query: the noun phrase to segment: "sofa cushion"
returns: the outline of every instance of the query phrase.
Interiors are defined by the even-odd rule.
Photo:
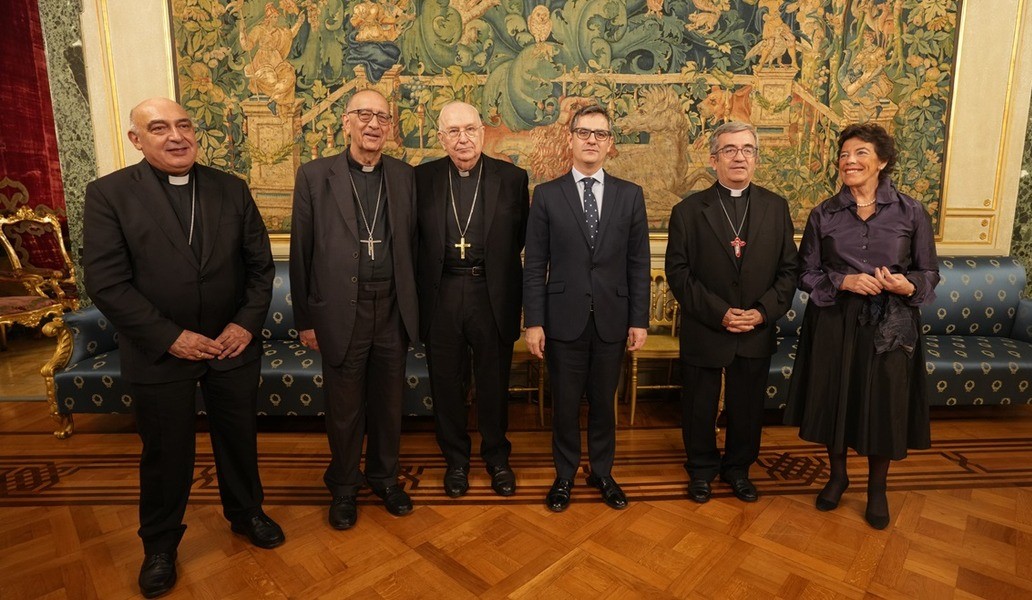
[[[83,358],[57,373],[54,378],[56,398],[59,412],[64,414],[75,413],[125,413],[131,410],[132,399],[128,384],[121,378],[119,351],[108,352]]]
[[[926,334],[947,335],[966,335],[1009,336],[1013,328],[1020,296],[1025,286],[1026,279],[1024,268],[1017,260],[1007,257],[940,257],[940,282],[936,289],[936,298],[933,303],[922,308],[922,332]]]
[[[274,339],[264,342],[257,411],[258,415],[325,415],[325,406],[322,388],[323,382],[321,358],[319,353],[303,346],[298,341]]]
[[[1032,390],[1029,385],[1032,380],[1032,344],[1026,342],[1004,338],[983,336],[960,336],[928,335],[925,338],[928,399],[931,405],[1032,404]]]

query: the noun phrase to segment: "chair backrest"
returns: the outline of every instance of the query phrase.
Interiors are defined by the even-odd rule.
[[[267,340],[285,340],[298,338],[298,332],[294,324],[293,311],[291,301],[291,295],[289,269],[289,262],[284,260],[276,260],[275,265],[275,270],[272,299],[269,311],[262,330],[262,337]]]
[[[75,268],[65,246],[60,220],[50,214],[39,214],[30,207],[22,206],[12,214],[0,215],[0,243],[3,247],[16,277],[35,275],[43,277],[47,291],[39,290],[73,308],[77,305],[77,295],[75,287]]]
[[[649,316],[649,329],[653,332],[667,332],[674,337],[678,336],[679,320],[679,306],[668,283],[664,269],[651,269]]]
[[[922,308],[922,330],[924,334],[945,335],[966,335],[1009,336],[1014,324],[1020,297],[1026,285],[1026,271],[1019,261],[1010,257],[967,256],[939,257],[940,276],[941,280],[935,291],[936,297],[932,304]]]
[[[806,305],[810,295],[796,288],[791,307],[776,323],[776,335],[779,337],[798,337],[800,332]]]

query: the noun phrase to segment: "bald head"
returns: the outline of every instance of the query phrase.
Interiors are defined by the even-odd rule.
[[[457,101],[446,104],[441,110],[438,121],[438,135],[443,147],[457,168],[464,171],[470,170],[480,159],[482,152],[484,140],[482,121],[476,108],[468,103]]]
[[[388,105],[386,98],[378,91],[371,89],[367,89],[356,92],[352,95],[347,102],[345,110],[350,111],[359,108],[361,108],[370,103],[382,104],[385,109],[385,113]]]
[[[157,169],[168,174],[181,175],[189,171],[196,160],[197,147],[193,122],[182,106],[170,99],[157,97],[145,100],[130,110],[130,127],[128,136],[134,147],[142,152],[146,160]]]

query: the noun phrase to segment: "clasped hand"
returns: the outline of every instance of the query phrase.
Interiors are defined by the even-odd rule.
[[[229,323],[218,337],[214,340],[196,332],[184,330],[167,351],[177,358],[194,361],[233,358],[239,355],[251,342],[252,334],[241,326],[234,323]]]
[[[750,331],[763,323],[764,319],[762,313],[756,309],[742,309],[733,307],[728,309],[722,319],[721,324],[726,330],[732,333],[742,333]]]
[[[895,294],[907,296],[911,295],[916,288],[904,275],[892,272],[886,267],[876,267],[874,276],[863,273],[846,275],[843,280],[840,289],[862,295],[876,295],[884,291]]]

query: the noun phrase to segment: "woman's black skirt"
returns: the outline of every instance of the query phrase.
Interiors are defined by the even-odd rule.
[[[894,460],[905,458],[908,449],[925,449],[931,446],[928,403],[925,393],[925,365],[923,341],[918,335],[916,346],[910,356],[902,347],[879,354],[875,352],[875,324],[861,325],[860,320],[867,298],[849,293],[832,307],[821,307],[807,303],[790,385],[784,423],[799,426],[801,439],[826,445],[836,454],[852,448],[860,455],[886,456]]]

